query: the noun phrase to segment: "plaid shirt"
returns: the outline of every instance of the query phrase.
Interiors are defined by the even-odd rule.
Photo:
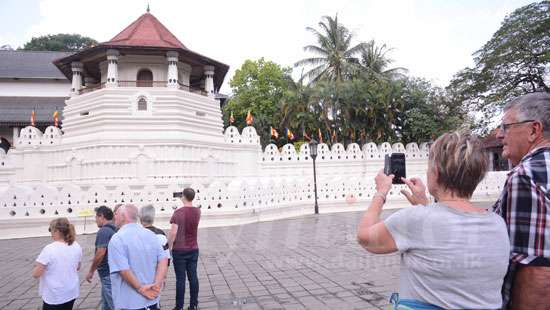
[[[510,267],[503,286],[504,310],[509,301],[513,279],[517,264],[528,265],[538,258],[550,260],[550,147],[542,147],[536,149],[525,156],[516,167],[510,171],[500,197],[493,207],[494,212],[502,216],[507,224],[511,245]]]

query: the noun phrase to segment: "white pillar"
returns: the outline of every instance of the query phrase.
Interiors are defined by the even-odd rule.
[[[214,83],[213,79],[214,75],[214,66],[204,66],[205,84],[204,88],[208,96],[214,96]]]
[[[82,85],[82,63],[78,62],[72,62],[71,66],[72,70],[72,83],[71,94],[72,96],[77,95],[78,95]]]
[[[20,130],[19,127],[13,127],[13,133],[12,142],[13,140],[12,144],[13,146],[17,145],[17,142],[19,138],[19,134]]]
[[[107,76],[106,87],[117,87],[118,85],[118,58],[119,54],[118,50],[110,49],[108,50],[107,51],[107,59],[108,63]]]
[[[168,79],[167,83],[167,87],[173,88],[177,88],[178,86],[178,66],[177,68],[178,56],[179,56],[178,52],[172,51],[168,51],[166,55],[168,64],[168,70],[167,75]]]

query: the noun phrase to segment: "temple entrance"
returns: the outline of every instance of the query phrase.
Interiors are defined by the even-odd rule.
[[[152,87],[153,85],[153,76],[152,72],[148,69],[142,69],[138,72],[137,77],[137,84],[136,82],[137,87]]]

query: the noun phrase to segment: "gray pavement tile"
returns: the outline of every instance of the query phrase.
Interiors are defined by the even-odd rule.
[[[198,268],[200,286],[199,301],[202,309],[377,309],[387,305],[387,296],[398,289],[399,271],[399,258],[397,254],[377,256],[368,253],[357,244],[354,237],[357,223],[361,216],[361,212],[326,214],[230,227],[204,228],[199,229],[199,243],[201,247]],[[0,270],[0,309],[40,309],[42,302],[38,295],[37,282],[30,275],[34,261],[43,247],[52,241],[48,238],[29,238],[13,240],[0,240],[0,262],[11,266]],[[95,235],[80,235],[76,238],[84,250],[83,265],[80,273],[82,281],[81,295],[75,304],[75,309],[95,309],[99,308],[100,286],[97,275],[91,285],[83,280],[91,262]],[[175,298],[175,277],[172,265],[169,270],[162,299],[170,308]],[[187,284],[185,301],[189,301],[189,288]],[[388,216],[391,212],[384,212],[384,216]]]

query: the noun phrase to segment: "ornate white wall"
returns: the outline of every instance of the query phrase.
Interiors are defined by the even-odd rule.
[[[40,228],[55,216],[68,216],[79,224],[79,231],[83,231],[83,219],[77,215],[103,204],[110,206],[119,203],[152,204],[157,208],[160,227],[166,227],[168,216],[182,203],[171,195],[189,185],[197,190],[196,204],[203,210],[206,225],[227,225],[301,214],[311,213],[314,199],[313,188],[312,164],[307,143],[297,153],[293,145],[285,145],[280,151],[272,144],[260,150],[258,135],[253,127],[247,127],[241,133],[234,127],[226,127],[221,144],[214,143],[201,145],[192,143],[136,145],[93,145],[77,148],[64,147],[64,137],[58,128],[48,127],[44,134],[31,126],[22,130],[18,147],[7,154],[0,150],[0,225],[5,231],[4,236],[13,237],[45,234]],[[427,145],[388,143],[377,145],[370,143],[363,146],[352,144],[346,149],[339,143],[330,148],[325,144],[320,144],[317,161],[318,181],[318,195],[321,213],[364,209],[375,192],[373,177],[383,166],[384,155],[393,152],[405,152],[407,160],[407,174],[425,179],[428,151]],[[478,187],[473,200],[489,202],[497,199],[507,172],[491,172]],[[387,209],[408,205],[399,192],[403,186],[395,186],[389,195]],[[13,223],[26,223],[27,230]],[[87,231],[94,230],[93,225],[88,224]]]

